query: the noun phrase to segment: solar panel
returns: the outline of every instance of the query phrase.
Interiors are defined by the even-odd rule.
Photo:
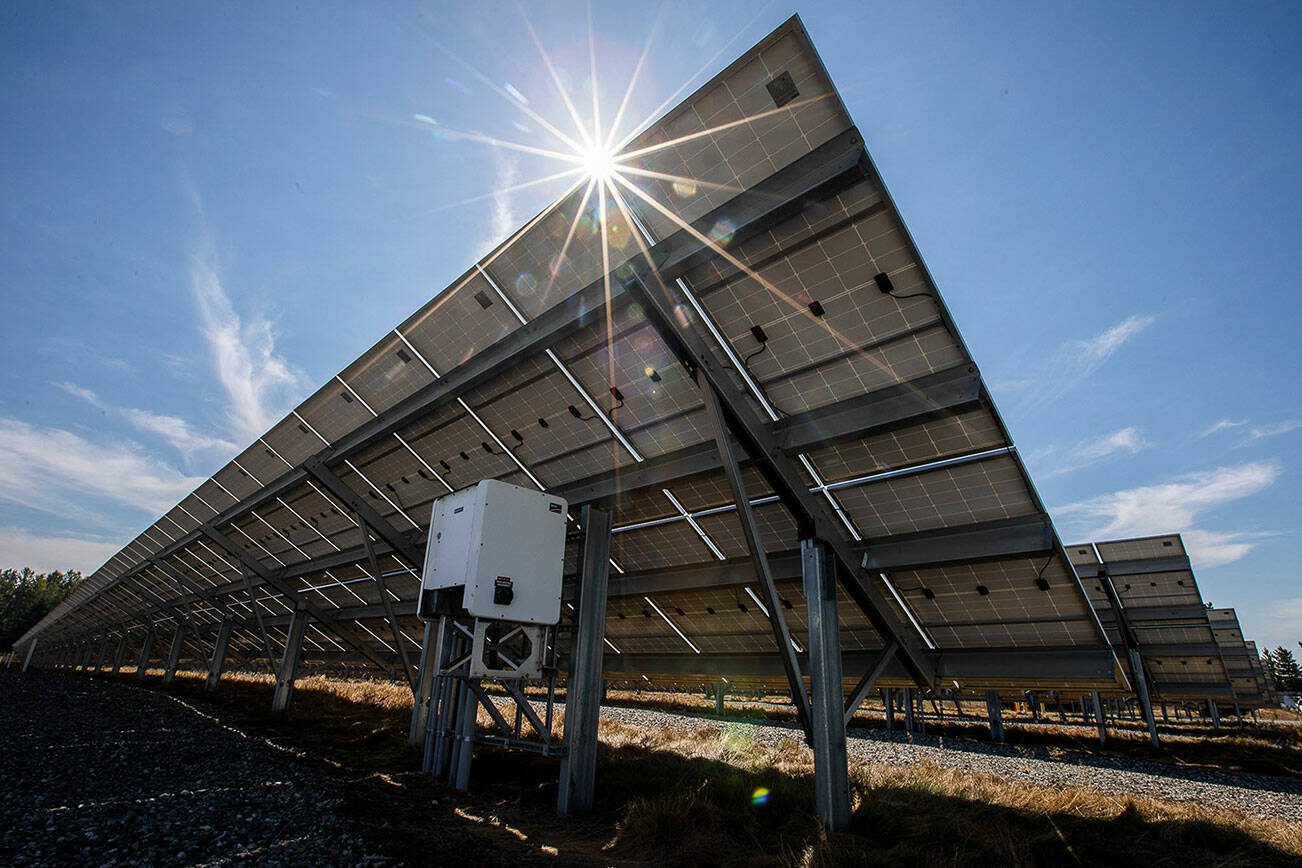
[[[1212,628],[1234,690],[1236,702],[1242,706],[1257,706],[1265,703],[1267,686],[1261,672],[1260,662],[1253,644],[1246,642],[1234,608],[1210,608],[1208,613]]]
[[[1236,694],[1220,642],[1214,632],[1209,610],[1200,593],[1182,540],[1178,534],[1066,546],[1115,648],[1125,648],[1124,628],[1128,625],[1136,639],[1151,681],[1150,688],[1155,698],[1165,700],[1233,699]],[[1123,609],[1120,618],[1112,603],[1109,582]]]
[[[946,307],[802,26],[793,18],[628,144],[635,170],[610,191],[604,232],[590,186],[569,192],[363,354],[99,570],[30,635],[63,642],[202,603],[208,624],[239,608],[235,646],[261,648],[267,621],[282,632],[296,606],[312,614],[305,660],[351,659],[390,669],[399,663],[365,542],[371,542],[407,641],[416,644],[415,576],[434,498],[490,477],[560,492],[573,504],[604,502],[614,513],[607,666],[614,681],[728,676],[760,683],[774,674],[774,643],[694,366],[684,359],[684,334],[724,362],[728,412],[753,414],[796,480],[827,513],[866,593],[885,601],[871,617],[858,594],[840,590],[841,636],[848,659],[870,661],[888,644],[880,625],[891,624],[946,680],[966,686],[1117,687],[1120,672],[1097,618],[1023,465]],[[802,520],[750,455],[742,474],[787,620],[800,636],[808,618],[797,558]],[[670,333],[646,305],[652,278],[679,300]],[[1177,539],[1105,552],[1108,560],[1184,555]],[[892,666],[885,682],[906,683],[908,667]],[[198,589],[173,580],[159,565],[184,572]],[[255,584],[260,603],[249,603],[246,582]],[[619,278],[606,285],[604,260]]]

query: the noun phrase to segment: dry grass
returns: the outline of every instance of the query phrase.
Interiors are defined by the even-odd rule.
[[[563,823],[554,817],[556,762],[487,750],[476,753],[473,793],[460,796],[418,773],[419,755],[404,742],[411,700],[405,684],[311,677],[298,680],[294,710],[282,715],[269,714],[272,681],[267,675],[228,674],[215,694],[203,692],[201,673],[183,673],[166,689],[151,677],[145,685],[181,695],[245,730],[272,737],[328,764],[342,780],[346,807],[360,831],[376,849],[408,863],[436,864],[455,851],[483,864],[590,864],[947,865],[1142,864],[1146,866],[1302,864],[1302,828],[1294,824],[1247,819],[1235,813],[1151,799],[1119,797],[1081,789],[1051,789],[925,764],[905,767],[852,765],[854,813],[849,833],[827,836],[813,816],[811,754],[795,741],[758,742],[747,728],[708,719],[688,728],[634,727],[605,720],[601,729],[598,813]],[[752,798],[761,786],[770,792],[766,805]]]
[[[1190,852],[1212,843],[1231,864],[1254,859],[1252,840],[1302,859],[1302,826],[1285,822],[1247,819],[1237,813],[1151,799],[1121,797],[1083,789],[1054,789],[926,763],[903,766],[851,764],[854,819],[852,835],[818,836],[792,860],[807,865],[852,864],[841,860],[845,853],[855,854],[854,863],[873,849],[868,842],[886,837],[897,841],[897,857],[906,862],[925,851],[927,840],[950,842],[937,851],[937,864],[963,864],[974,858],[1012,864],[1036,864],[1036,852],[1053,847],[1052,840],[1034,841],[1039,836],[1057,840],[1065,855],[1080,847],[1105,849],[1119,826],[1129,826],[1168,849]],[[664,727],[645,729],[604,723],[601,740],[615,749],[630,747],[723,764],[744,773],[732,801],[743,801],[752,784],[769,788],[771,806],[782,800],[808,805],[813,756],[792,738],[771,746],[747,736],[743,729],[706,723],[686,731]],[[720,814],[716,801],[727,789],[703,778],[698,788],[679,786],[658,799],[639,798],[630,803],[612,847],[618,851],[640,849],[667,828],[677,830],[675,846],[680,855],[696,841],[736,836],[739,818]],[[718,858],[709,844],[703,851],[692,851],[687,861]],[[1063,829],[1091,830],[1084,840],[1069,840]],[[1155,852],[1156,864],[1168,864],[1169,853]]]
[[[1227,716],[1218,731],[1205,722],[1181,720],[1158,724],[1164,746],[1156,753],[1149,744],[1147,731],[1140,720],[1121,719],[1110,723],[1108,744],[1099,745],[1094,725],[1079,723],[1079,717],[1069,715],[1067,724],[1060,722],[1056,713],[1047,709],[1036,722],[1025,712],[1006,711],[1004,717],[1006,737],[1009,743],[1047,748],[1052,753],[1068,750],[1087,754],[1157,759],[1183,766],[1228,771],[1302,777],[1302,716],[1281,709],[1259,711],[1259,721],[1245,720],[1241,725]],[[607,698],[613,703],[675,712],[714,715],[714,701],[692,693],[611,691]],[[973,714],[977,703],[964,702],[965,715],[960,717],[952,702],[945,702],[945,719],[937,721],[928,702],[927,734],[988,740],[988,722],[983,714]],[[725,706],[730,718],[793,722],[795,715],[786,697],[778,696],[730,697]],[[854,726],[883,729],[884,716],[880,706],[867,705],[856,715]],[[903,716],[897,712],[897,726]]]

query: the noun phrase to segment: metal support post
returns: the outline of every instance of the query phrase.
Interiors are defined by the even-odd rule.
[[[1131,648],[1128,652],[1132,673],[1135,673],[1135,679],[1138,697],[1144,721],[1148,729],[1151,745],[1155,748],[1160,748],[1160,739],[1158,734],[1156,722],[1143,666],[1141,654],[1137,648]]]
[[[1209,698],[1207,701],[1210,719],[1213,729],[1220,730],[1220,717],[1217,702],[1213,699]]]
[[[590,811],[594,804],[597,751],[597,736],[602,688],[602,665],[609,570],[609,556],[611,537],[611,518],[609,512],[585,505],[580,514],[580,522],[584,532],[577,606],[574,616],[575,628],[567,683],[564,734],[566,753],[561,765],[557,807],[558,814],[565,815]]]
[[[464,792],[468,790],[473,752],[474,738],[477,722],[478,701],[475,696],[475,691],[479,686],[480,679],[465,678],[460,680],[459,702],[457,708],[455,739],[452,752],[452,762],[450,774],[452,787],[458,791]]]
[[[1100,695],[1098,691],[1092,691],[1092,700],[1095,719],[1101,744],[1106,744],[1107,738],[1107,727],[1103,704]]]
[[[725,716],[725,704],[726,684],[721,680],[715,683],[714,691],[715,707],[716,716],[721,717]]]
[[[118,675],[125,659],[128,648],[128,633],[124,630],[120,639],[113,663],[111,671],[113,675]]]
[[[408,740],[413,745],[421,743],[424,736],[426,719],[429,711],[433,681],[440,662],[436,657],[441,644],[438,640],[439,627],[432,621],[426,621],[424,627],[416,683],[416,689],[413,699],[413,710]],[[440,618],[439,625],[444,622]]]
[[[1163,718],[1163,723],[1169,723],[1170,719],[1169,717],[1167,704],[1163,701],[1161,704],[1161,711]]]
[[[138,660],[135,676],[138,679],[143,679],[145,675],[152,652],[152,648],[155,640],[156,634],[152,624],[148,628],[142,643],[141,651]]]
[[[885,723],[885,728],[887,732],[891,732],[894,727],[894,693],[893,689],[887,688],[881,691],[883,703]]]
[[[911,734],[915,733],[915,715],[914,688],[904,688],[903,693],[904,717],[905,715],[904,725],[905,731]]]
[[[228,646],[233,627],[233,621],[228,618],[222,621],[218,629],[214,644],[208,672],[205,682],[205,689],[209,691],[215,690],[218,685],[223,669]]]
[[[301,647],[308,616],[307,609],[301,605],[296,607],[291,618],[284,650],[277,673],[272,708],[273,712],[283,712],[289,707],[292,697],[297,668],[301,654]]]
[[[1005,738],[1002,716],[1002,707],[999,692],[995,690],[986,690],[986,696],[987,712],[991,737],[995,742],[1003,742]]]
[[[101,640],[99,652],[97,657],[94,669],[96,673],[102,672],[108,662],[109,646],[109,638],[107,635]]]
[[[37,640],[33,639],[29,644],[27,650],[22,667],[21,671],[24,672],[28,671],[37,645]]]
[[[163,677],[163,684],[169,684],[173,682],[183,648],[186,630],[186,626],[183,622],[176,626],[168,655]]]
[[[732,444],[732,438],[717,393],[712,385],[705,383],[700,388],[725,473],[756,574],[760,580],[760,590],[767,608],[768,619],[787,679],[798,721],[805,730],[807,739],[812,737],[809,703],[795,650],[761,537]]]
[[[811,744],[814,754],[816,807],[821,820],[829,831],[843,832],[849,827],[850,807],[846,737],[846,711],[843,693],[840,637],[837,610],[836,564],[828,547],[819,540],[806,538],[800,542],[804,590],[808,608],[808,640],[811,687]]]

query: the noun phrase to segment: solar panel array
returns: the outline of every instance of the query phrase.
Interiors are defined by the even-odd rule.
[[[234,619],[230,656],[247,662],[278,655],[295,607],[312,615],[302,650],[306,662],[360,662],[390,671],[419,646],[416,572],[433,499],[489,476],[610,505],[614,515],[612,588],[606,624],[611,679],[707,680],[721,674],[758,683],[773,675],[774,643],[696,383],[673,348],[620,283],[603,284],[603,270],[651,258],[681,296],[681,321],[729,362],[737,399],[759,414],[810,490],[826,501],[894,616],[940,664],[943,677],[966,686],[1116,686],[1119,674],[1100,626],[971,357],[806,34],[794,17],[628,145],[637,171],[616,185],[604,233],[595,199],[583,185],[563,197],[381,340],[110,559],[29,635],[56,649],[126,635],[137,649],[147,635],[186,626],[186,659],[204,660],[219,622]],[[796,522],[754,467],[746,468],[746,483],[794,636],[805,632]],[[886,642],[842,590],[841,635],[846,655],[870,661]],[[1206,682],[1216,674],[1180,657],[1169,683]],[[1210,629],[1154,624],[1171,641],[1211,640]],[[396,636],[385,617],[386,605],[399,614]]]
[[[1267,688],[1262,672],[1262,667],[1255,648],[1246,641],[1234,608],[1209,608],[1208,615],[1234,690],[1235,700],[1240,706],[1258,706],[1265,703]]]
[[[1103,583],[1108,575],[1122,605],[1126,619],[1136,636],[1150,680],[1150,690],[1156,700],[1233,699],[1236,695],[1220,642],[1214,632],[1209,610],[1200,593],[1181,536],[1174,534],[1133,539],[1072,545],[1067,550],[1116,649],[1124,647],[1120,625]]]

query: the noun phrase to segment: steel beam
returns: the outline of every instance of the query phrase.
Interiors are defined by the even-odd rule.
[[[736,506],[743,534],[768,612],[768,619],[788,683],[797,718],[808,739],[813,738],[811,711],[795,649],[758,528],[733,447],[730,434],[717,393],[712,385],[703,382],[700,388],[723,469]],[[809,580],[809,556],[802,541],[802,560],[806,586]],[[838,645],[837,669],[840,666]],[[812,618],[813,604],[811,600],[810,609]]]
[[[1054,547],[1053,529],[1047,517],[1040,514],[1017,518],[895,536],[867,542],[861,565],[868,571],[877,572],[942,564],[978,561],[984,559],[1039,555],[1052,551]]]
[[[934,669],[925,657],[917,630],[901,621],[878,587],[860,572],[860,558],[853,551],[841,523],[826,500],[810,493],[800,470],[780,448],[751,405],[747,394],[739,390],[724,363],[694,329],[680,326],[677,312],[684,304],[670,292],[663,273],[639,261],[626,266],[632,271],[619,282],[639,300],[657,331],[696,379],[703,392],[709,387],[719,397],[728,428],[793,515],[802,536],[825,540],[843,567],[837,571],[844,588],[881,635],[900,644],[898,653],[913,679],[929,685],[935,678]]]
[[[1093,691],[1091,695],[1092,697],[1093,711],[1097,727],[1100,744],[1106,744],[1107,738],[1107,729],[1103,703],[1101,699],[1099,691]]]
[[[205,689],[211,691],[216,689],[223,671],[229,642],[234,623],[228,617],[221,622],[215,639],[208,672],[205,682]]]
[[[182,622],[176,625],[169,651],[163,677],[163,684],[169,684],[173,682],[183,649],[188,625]]]
[[[843,832],[849,827],[850,800],[846,738],[846,713],[842,682],[840,634],[837,612],[836,564],[828,547],[820,540],[806,539],[801,542],[805,594],[808,604],[808,639],[812,696],[810,711],[811,746],[814,753],[816,810],[825,828],[832,832]]]
[[[1101,564],[1089,564],[1077,566],[1078,576],[1093,578],[1105,571],[1114,577],[1169,572],[1186,572],[1192,570],[1188,556],[1179,555],[1160,558],[1108,562]]]
[[[892,641],[880,654],[876,663],[860,679],[846,703],[844,714],[846,725],[850,723],[859,706],[894,658],[896,649]]]
[[[272,707],[273,712],[282,712],[287,710],[292,700],[295,679],[300,658],[303,635],[309,615],[306,607],[301,605],[296,608],[288,631],[284,651],[277,672]]]
[[[319,458],[314,456],[302,462],[304,469],[341,504],[361,517],[361,529],[365,538],[367,526],[416,570],[420,570],[423,563],[423,552],[409,542],[406,536],[395,528],[357,492],[345,483]]]
[[[939,677],[946,681],[1016,684],[1034,681],[1043,683],[1046,689],[1059,686],[1065,689],[1076,683],[1112,683],[1115,675],[1115,658],[1106,648],[1032,650],[1007,648],[929,653]],[[609,673],[683,674],[736,677],[782,677],[785,673],[776,657],[763,654],[659,654],[607,653],[603,669]],[[844,667],[865,670],[878,663],[880,651],[848,651],[843,654]],[[897,680],[910,677],[897,658],[887,665],[881,676]],[[797,655],[803,668],[808,668],[807,655]]]
[[[377,585],[382,607],[394,641],[395,649],[399,655],[403,667],[404,675],[412,691],[414,702],[418,697],[419,692],[418,677],[410,661],[404,635],[399,626],[391,597],[370,536],[370,525],[360,511],[355,512],[362,534],[369,568],[372,578]],[[418,562],[413,566],[422,567],[422,562]]]
[[[294,589],[286,582],[274,576],[264,565],[210,524],[204,524],[201,529],[206,536],[237,559],[247,570],[278,591],[298,609],[302,608],[317,622],[326,624],[341,638],[377,665],[386,666],[386,662],[364,641],[350,625],[338,622],[324,610],[308,601],[301,592]]]
[[[592,811],[595,795],[597,736],[602,688],[603,651],[609,565],[611,519],[608,512],[585,505],[580,512],[583,540],[579,597],[574,616],[575,632],[572,642],[571,666],[567,682],[564,733],[566,752],[561,764],[557,808],[558,814],[565,815]]]
[[[111,671],[113,675],[118,675],[125,659],[128,648],[128,633],[124,630],[121,635],[116,653],[114,659]]]
[[[147,669],[156,635],[154,627],[150,624],[142,641],[141,651],[138,660],[135,676],[138,679],[143,679]]]
[[[1005,741],[1005,735],[1002,714],[1002,705],[999,690],[986,690],[985,695],[991,739],[1001,743]]]
[[[434,622],[426,621],[424,625],[419,666],[417,675],[416,690],[413,700],[413,709],[408,738],[409,743],[413,745],[420,744],[423,740],[435,676],[439,661],[434,657],[443,644]],[[442,625],[446,619],[440,619],[437,624]]]
[[[969,365],[961,365],[923,377],[906,385],[894,386],[782,419],[769,425],[773,439],[788,455],[795,455],[833,438],[860,437],[923,421],[941,412],[953,412],[980,401],[980,379]],[[664,455],[651,458],[633,467],[599,473],[556,489],[572,504],[599,501],[638,488],[663,486],[685,477],[719,469],[719,454],[713,442],[703,442]],[[737,456],[742,465],[750,464],[749,456]]]

